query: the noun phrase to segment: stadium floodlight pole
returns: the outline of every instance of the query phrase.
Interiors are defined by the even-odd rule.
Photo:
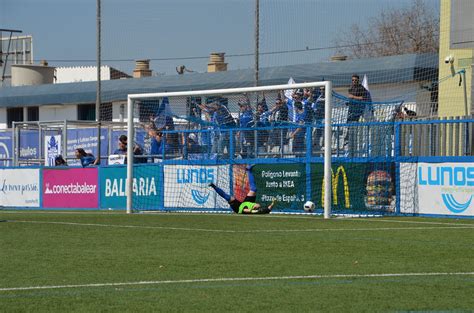
[[[331,213],[331,209],[332,199],[331,195],[332,189],[332,163],[331,165],[332,157],[332,127],[331,122],[332,116],[332,103],[331,99],[332,95],[332,82],[327,80],[325,88],[325,110],[324,133],[324,189],[324,218],[329,220]]]
[[[255,11],[255,86],[259,86],[259,0],[255,0],[255,6],[256,4]]]

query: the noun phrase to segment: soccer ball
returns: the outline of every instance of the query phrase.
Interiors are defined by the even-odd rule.
[[[305,202],[303,207],[304,211],[309,212],[310,212],[314,211],[315,207],[315,205],[312,201],[309,201]]]

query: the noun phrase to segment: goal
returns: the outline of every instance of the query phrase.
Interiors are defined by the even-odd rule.
[[[127,124],[129,148],[134,141],[142,147],[127,150],[127,213],[151,208],[170,210],[229,211],[226,201],[208,189],[210,183],[216,184],[228,193],[242,198],[249,189],[244,167],[249,164],[257,164],[259,170],[256,184],[266,191],[256,199],[263,204],[277,199],[280,208],[303,212],[303,204],[308,200],[313,200],[328,219],[331,215],[332,191],[331,157],[333,153],[331,148],[325,148],[325,143],[337,144],[332,135],[331,116],[332,83],[328,81],[255,87],[209,90],[138,94],[128,95]],[[318,182],[318,187],[312,185],[311,163],[316,160],[324,161],[324,183]],[[155,191],[154,196],[145,196],[152,183]],[[320,202],[312,199],[315,189],[319,190]],[[271,191],[272,185],[278,187]]]

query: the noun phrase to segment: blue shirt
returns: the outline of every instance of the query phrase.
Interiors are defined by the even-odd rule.
[[[165,148],[166,144],[164,142],[164,138],[159,142],[153,137],[151,138],[150,153],[152,155],[161,155],[165,152]]]
[[[244,128],[245,127],[251,127],[253,122],[253,114],[252,110],[245,110],[240,116],[239,121],[240,127]],[[240,141],[242,142],[246,141],[249,142],[253,141],[253,131],[243,131],[243,136],[241,136]]]
[[[225,106],[221,105],[219,107],[214,113],[212,117],[212,121],[220,126],[229,127],[235,127],[235,122],[232,116],[229,111]]]
[[[248,124],[253,121],[253,114],[252,110],[247,110],[241,113],[239,120],[240,127],[247,127],[251,126]]]
[[[95,159],[96,158],[92,155],[88,155],[80,158],[80,160],[82,167],[86,167],[94,163]]]
[[[116,149],[113,153],[115,155],[125,155],[127,154],[127,150],[120,149]]]

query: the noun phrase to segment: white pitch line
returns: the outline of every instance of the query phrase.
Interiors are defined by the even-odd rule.
[[[58,285],[40,286],[18,287],[8,287],[0,288],[0,291],[24,291],[33,290],[56,289],[77,288],[100,287],[132,286],[141,285],[177,284],[190,284],[197,283],[220,282],[249,281],[283,280],[319,279],[337,279],[341,278],[345,279],[350,278],[373,278],[396,277],[412,277],[416,276],[420,277],[435,276],[463,276],[474,275],[474,272],[455,272],[451,273],[445,272],[433,272],[431,273],[392,273],[370,274],[345,274],[323,275],[290,276],[257,277],[245,277],[223,278],[211,278],[195,279],[173,280],[151,281],[126,282],[108,283],[75,284],[77,285]]]
[[[128,225],[84,223],[62,222],[31,221],[22,220],[12,220],[7,222],[21,223],[44,224],[69,225],[74,226],[100,227],[121,228],[155,229],[166,230],[192,231],[203,232],[226,233],[262,233],[309,232],[333,232],[356,231],[371,231],[404,230],[411,230],[456,229],[474,229],[474,225],[470,226],[447,226],[443,227],[441,226],[419,227],[395,227],[361,228],[323,228],[301,229],[278,229],[234,230],[214,229],[192,228],[177,227],[157,226]]]
[[[399,223],[416,224],[420,224],[441,225],[451,225],[470,226],[474,226],[474,223],[456,223],[444,222],[446,223],[441,222],[437,222],[413,221],[406,220],[386,219],[375,219],[359,218],[357,219],[351,218],[348,220],[355,221],[383,222],[394,223]]]
[[[400,220],[392,219],[394,218],[389,216],[387,217],[380,216],[371,218],[363,217],[358,217],[332,218],[331,221],[353,221],[376,222],[401,223],[412,224],[421,224],[444,225],[474,226],[474,223],[461,223],[420,221]],[[125,212],[115,211],[107,211],[101,212],[95,211],[85,211],[81,212],[77,211],[0,211],[0,213],[11,214],[53,214],[76,215],[90,215],[94,216],[99,215],[105,215],[107,216],[116,215],[126,216]],[[200,213],[166,212],[156,212],[158,213],[148,214],[149,216],[153,215],[162,217],[167,216],[207,216],[217,216],[221,217],[223,216],[240,218],[242,215],[227,213],[206,213],[198,212]],[[316,219],[311,215],[305,216],[304,214],[298,215],[291,215],[275,213],[275,214],[266,215],[265,218],[294,219],[311,219],[315,222],[328,222],[323,219]],[[144,216],[141,214],[137,214],[134,216]],[[417,218],[427,218],[425,217],[414,217]],[[263,215],[258,217],[264,217]]]

